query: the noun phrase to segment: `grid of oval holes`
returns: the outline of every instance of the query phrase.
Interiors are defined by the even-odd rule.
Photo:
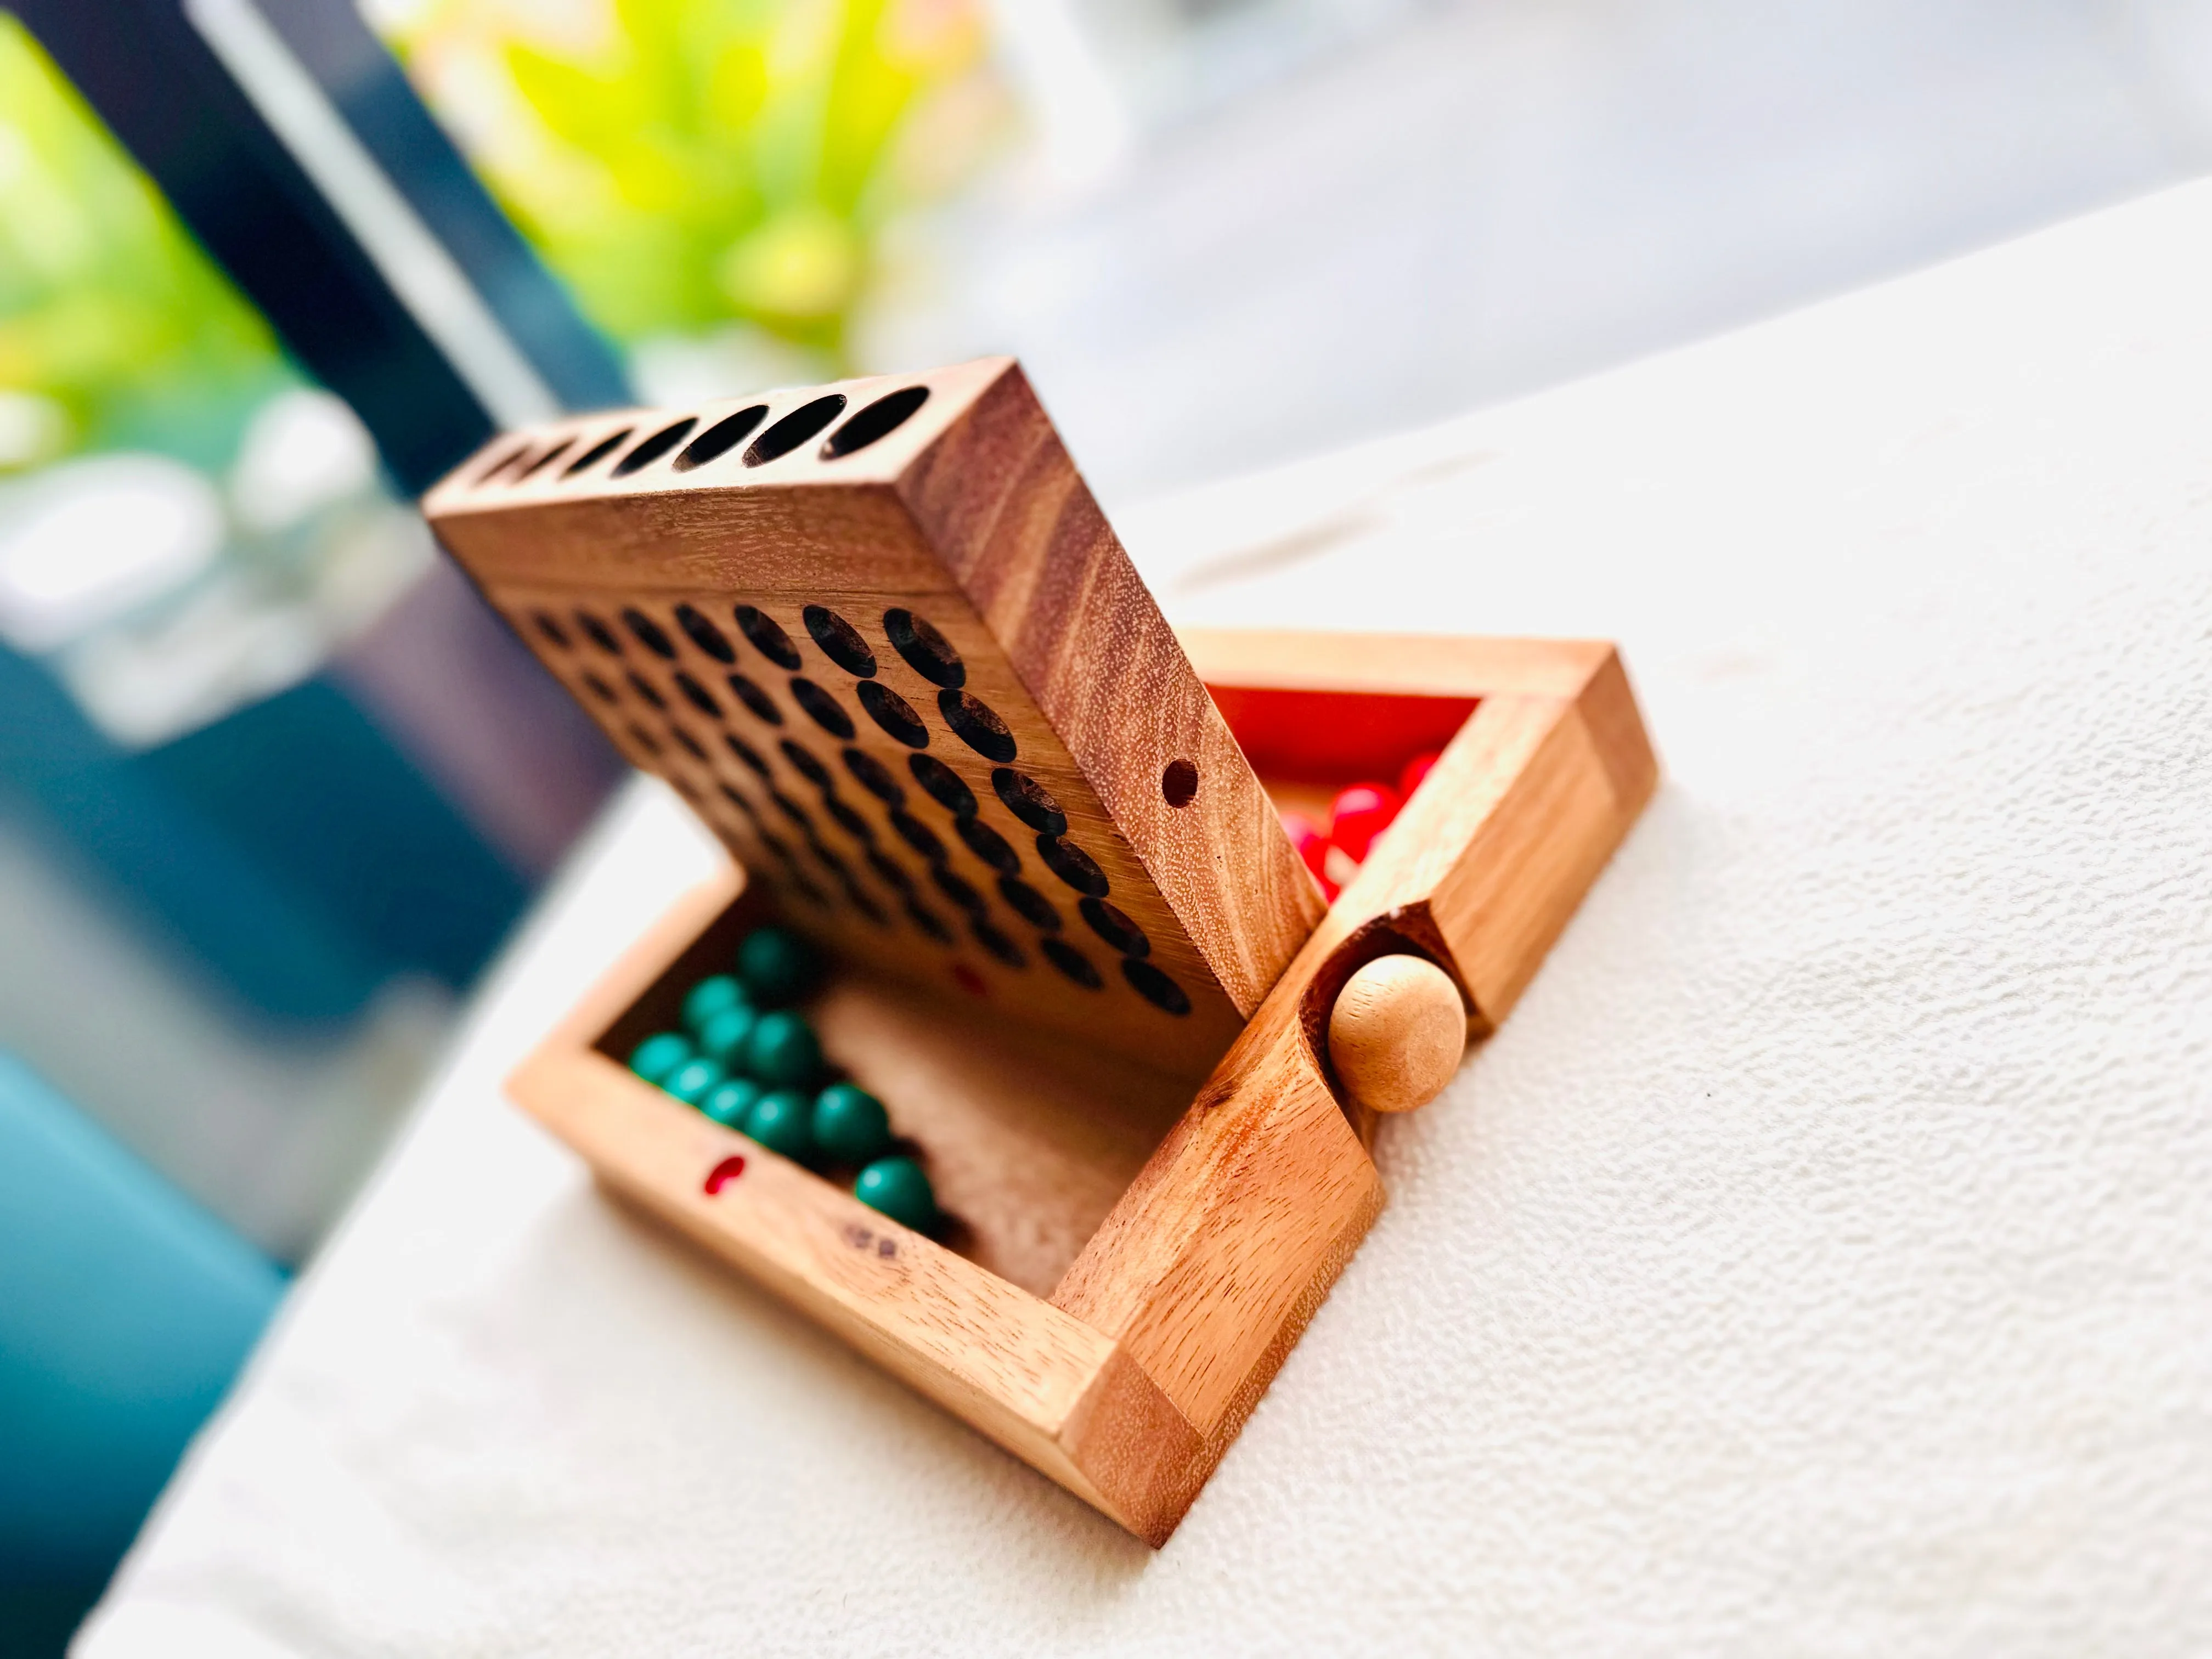
[[[1018,768],[1018,743],[1006,722],[969,689],[961,654],[923,615],[896,606],[880,617],[880,641],[933,688],[936,722],[878,678],[883,652],[853,618],[816,603],[795,619],[831,672],[810,665],[793,631],[760,609],[742,604],[717,616],[681,603],[659,616],[632,605],[608,616],[589,608],[532,611],[526,624],[635,760],[665,775],[706,816],[766,851],[793,891],[824,908],[845,902],[880,928],[911,926],[943,947],[957,948],[963,933],[1006,969],[1030,970],[1033,954],[1068,981],[1095,993],[1109,983],[1095,959],[1099,944],[1110,950],[1123,982],[1151,1006],[1179,1017],[1192,1008],[1186,991],[1150,959],[1152,944],[1140,926],[1111,902],[1109,877],[1069,835],[1066,815],[1043,785]],[[932,750],[939,734],[989,763],[992,793],[1034,838],[1028,855],[982,817],[975,791]],[[894,767],[858,743],[865,721],[904,750],[904,767]],[[958,842],[988,872],[981,886],[954,867],[950,842]],[[1061,912],[1070,901],[1083,930],[1078,935]],[[884,826],[854,805],[866,799]],[[1010,929],[1000,907],[1026,926]]]
[[[633,444],[638,428],[626,424],[576,452],[580,434],[560,435],[541,452],[528,440],[505,449],[476,478],[478,485],[514,485],[538,474],[550,462],[575,452],[554,477],[578,479],[622,450],[608,471],[614,479],[630,477],[672,455],[668,470],[684,474],[720,459],[750,438],[740,459],[744,469],[760,468],[805,447],[834,425],[817,453],[818,459],[832,462],[859,453],[897,429],[929,400],[929,387],[910,385],[875,399],[846,416],[848,399],[843,393],[827,393],[803,402],[753,435],[769,413],[767,404],[757,404],[720,419],[700,432],[696,416],[685,416],[653,429]]]

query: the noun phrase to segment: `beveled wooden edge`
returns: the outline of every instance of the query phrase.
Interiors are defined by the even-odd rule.
[[[1478,1032],[1502,1020],[1656,787],[1657,769],[1614,648],[1603,643],[1431,640],[1277,634],[1243,636],[1208,630],[1183,636],[1201,676],[1215,685],[1477,696],[1478,706],[1199,1095],[1056,1288],[1052,1301],[1121,1342],[1212,1448],[1231,1437],[1384,1200],[1368,1150],[1373,1121],[1334,1086],[1322,1031],[1337,989],[1364,963],[1395,951],[1426,956],[1454,977]]]
[[[1309,1011],[1372,956],[1413,944],[1459,980],[1478,1030],[1491,1030],[1509,1011],[1598,872],[1656,789],[1659,769],[1617,648],[1603,641],[1191,629],[1178,635],[1206,683],[1241,688],[1474,696],[1479,703],[1419,790],[1345,889],[1278,988],[1305,971]],[[1381,929],[1371,949],[1341,951],[1348,940]]]
[[[1616,652],[1605,641],[1199,628],[1180,628],[1176,635],[1202,681],[1211,684],[1272,689],[1459,696],[1516,695],[1571,699],[1580,696]]]
[[[876,1212],[829,1182],[668,1097],[592,1046],[733,902],[744,886],[735,869],[688,892],[653,923],[508,1079],[509,1097],[582,1157],[608,1188],[734,1264],[758,1284],[802,1310],[927,1396],[1139,1536],[1162,1543],[1195,1493],[1188,1474],[1205,1455],[1200,1437],[1116,1343],[1037,1297]],[[743,1170],[708,1190],[710,1176],[730,1158],[742,1158]]]

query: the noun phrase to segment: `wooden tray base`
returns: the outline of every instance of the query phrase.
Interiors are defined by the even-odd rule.
[[[1139,1536],[1158,1545],[1170,1534],[1382,1206],[1383,1193],[1367,1150],[1374,1121],[1334,1087],[1321,1031],[1345,978],[1377,955],[1405,951],[1435,961],[1459,987],[1478,1036],[1503,1018],[1655,786],[1657,773],[1624,673],[1603,644],[1202,633],[1182,642],[1264,782],[1289,805],[1442,747],[1443,756],[1194,1100],[1173,1078],[844,966],[810,1011],[834,1060],[890,1105],[896,1127],[916,1143],[953,1224],[937,1240],[899,1228],[833,1184],[708,1120],[630,1075],[617,1058],[673,1018],[685,987],[726,965],[739,936],[769,916],[768,898],[736,873],[690,896],[660,921],[524,1066],[510,1085],[516,1099],[586,1158],[610,1187],[685,1231]]]

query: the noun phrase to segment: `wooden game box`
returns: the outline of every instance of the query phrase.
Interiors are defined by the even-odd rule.
[[[659,918],[513,1077],[514,1098],[588,1161],[607,1188],[679,1229],[1132,1532],[1158,1546],[1178,1523],[1382,1206],[1370,1098],[1351,1086],[1340,1000],[1375,967],[1413,959],[1449,976],[1450,1058],[1502,1021],[1656,784],[1656,767],[1618,654],[1602,642],[1170,630],[1143,588],[1015,365],[990,361],[672,411],[583,416],[489,446],[424,500],[441,542],[629,757],[671,781],[732,849],[732,869]],[[838,1069],[886,1102],[901,1140],[926,1161],[945,1222],[924,1235],[643,1081],[624,1062],[751,929],[772,921],[813,939],[835,966],[806,1011]],[[1334,902],[1326,902],[1276,819],[1431,751],[1441,757]]]

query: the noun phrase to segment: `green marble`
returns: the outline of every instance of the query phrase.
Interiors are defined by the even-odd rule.
[[[797,935],[781,927],[762,927],[748,934],[738,948],[737,973],[757,1001],[773,1006],[795,1001],[813,986],[819,969],[819,960],[812,947]]]
[[[917,1231],[926,1231],[936,1222],[938,1212],[931,1183],[918,1164],[910,1158],[900,1156],[881,1158],[861,1170],[853,1190],[859,1200],[894,1220]]]
[[[806,1162],[813,1157],[815,1150],[811,1127],[811,1104],[805,1095],[795,1090],[777,1090],[760,1096],[747,1113],[743,1131],[760,1145],[794,1161]]]
[[[741,1067],[744,1047],[759,1017],[750,1006],[740,1003],[721,1010],[708,1019],[699,1030],[698,1046],[700,1052],[732,1068]]]
[[[693,1055],[692,1045],[685,1036],[677,1032],[660,1032],[647,1038],[635,1048],[629,1060],[630,1070],[647,1081],[658,1084]]]
[[[820,1071],[822,1058],[819,1044],[811,1028],[802,1016],[791,1010],[778,1010],[761,1015],[753,1024],[745,1043],[744,1071],[771,1087],[796,1088],[809,1085]]]
[[[687,1104],[698,1104],[714,1089],[726,1080],[726,1072],[719,1061],[705,1056],[695,1056],[676,1067],[662,1081],[661,1085],[667,1093]]]
[[[812,1117],[813,1137],[825,1158],[833,1163],[858,1167],[884,1157],[891,1150],[891,1134],[884,1107],[875,1097],[850,1082],[837,1082],[824,1088],[816,1098]]]
[[[682,1011],[684,1024],[690,1030],[702,1032],[713,1019],[747,1001],[745,988],[732,975],[717,975],[698,981],[685,997]]]
[[[708,1091],[698,1103],[701,1111],[713,1121],[726,1127],[743,1130],[746,1115],[763,1093],[759,1085],[748,1078],[727,1078]]]

